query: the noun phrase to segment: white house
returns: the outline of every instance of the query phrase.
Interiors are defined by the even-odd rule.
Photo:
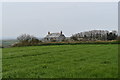
[[[63,33],[62,34],[62,30],[60,33],[52,33],[48,32],[48,34],[44,39],[45,42],[60,42],[66,39],[65,38],[65,37]]]

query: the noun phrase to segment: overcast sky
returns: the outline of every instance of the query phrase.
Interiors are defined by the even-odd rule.
[[[37,37],[44,37],[46,36],[48,31],[53,32],[59,32],[62,30],[66,37],[67,36],[71,36],[71,35],[79,32],[97,29],[98,30],[118,30],[118,6],[117,4],[119,3],[111,2],[112,3],[106,2],[88,2],[90,3],[84,2],[86,3],[80,2],[17,2],[19,3],[11,2],[7,3],[3,3],[2,10],[3,8],[2,14],[3,12],[3,34],[3,38],[15,38],[20,35],[25,33],[28,34],[33,35]]]
[[[0,39],[2,39],[2,3],[0,1]]]

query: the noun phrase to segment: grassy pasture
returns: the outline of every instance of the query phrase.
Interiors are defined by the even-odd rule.
[[[22,47],[4,48],[3,51],[3,78],[117,78],[118,73],[118,45],[116,44],[82,44],[78,45],[60,45],[42,46],[36,46]]]

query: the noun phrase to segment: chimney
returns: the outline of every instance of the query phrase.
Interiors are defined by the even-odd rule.
[[[62,30],[60,33],[62,34]]]
[[[50,32],[47,33],[50,34]]]

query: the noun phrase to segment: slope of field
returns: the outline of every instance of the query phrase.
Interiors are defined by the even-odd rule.
[[[43,46],[39,46],[21,47],[7,48],[3,49],[3,78],[116,78],[118,74],[118,60],[117,62],[118,56],[118,45],[112,44],[105,44],[107,45],[101,44],[94,44],[90,45],[84,44],[80,44],[82,45],[65,45]]]

